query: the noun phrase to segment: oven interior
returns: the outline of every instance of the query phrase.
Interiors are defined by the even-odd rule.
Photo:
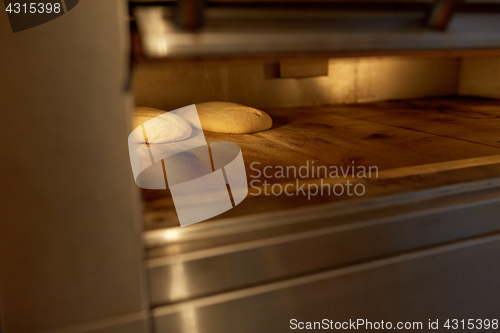
[[[204,133],[208,142],[234,142],[242,149],[250,193],[245,200],[225,213],[185,228],[180,228],[172,197],[168,190],[142,190],[146,251],[151,301],[155,326],[166,330],[189,321],[184,306],[197,315],[202,323],[217,322],[221,331],[231,331],[224,323],[206,318],[219,312],[218,307],[235,302],[253,316],[269,293],[269,310],[284,320],[292,313],[308,313],[313,317],[322,311],[315,302],[310,308],[298,298],[301,292],[286,293],[295,283],[307,285],[304,297],[320,301],[322,295],[307,290],[328,272],[384,262],[385,258],[402,258],[408,254],[499,231],[494,202],[500,193],[500,51],[484,42],[497,31],[489,26],[493,19],[483,12],[479,17],[484,25],[480,27],[476,13],[458,13],[445,32],[439,30],[446,19],[434,21],[421,11],[422,1],[407,8],[395,7],[394,13],[381,13],[373,8],[359,15],[346,10],[299,15],[277,6],[277,11],[264,11],[244,1],[237,6],[253,8],[250,14],[241,14],[232,2],[214,2],[205,13],[206,28],[197,31],[197,25],[180,28],[165,23],[184,11],[146,6],[135,17],[138,30],[132,30],[134,69],[132,84],[136,105],[170,111],[188,105],[212,101],[228,101],[266,111],[274,121],[271,130],[250,134]],[[342,188],[348,180],[353,186],[362,185],[363,194],[313,194],[299,189]],[[360,167],[374,171],[366,177],[357,177],[349,172]],[[420,305],[429,307],[429,298],[437,295],[423,292]],[[388,288],[400,282],[397,274],[384,280]],[[287,299],[300,303],[294,311],[282,306]],[[332,178],[330,170],[347,170],[347,175]],[[466,33],[479,31],[484,38],[475,39]],[[428,27],[414,28],[427,18]],[[309,171],[306,176],[285,170]],[[457,271],[442,272],[453,276]]]
[[[298,73],[302,67],[309,71],[308,64],[327,63],[325,75],[297,78],[279,77],[281,61],[232,59],[223,61],[177,61],[142,64],[136,69],[134,84],[136,105],[171,110],[190,104],[211,101],[228,101],[264,110],[273,118],[273,127],[269,130],[252,134],[225,134],[205,132],[208,142],[234,142],[242,148],[248,180],[252,181],[246,201],[209,221],[331,203],[337,203],[401,193],[495,177],[494,165],[500,161],[499,102],[495,99],[496,87],[490,85],[496,75],[495,70],[500,58],[444,58],[408,56],[315,59],[291,59]],[[146,231],[179,226],[171,196],[164,190],[143,190]],[[312,198],[302,191],[295,195],[275,194],[287,184],[289,193],[305,184],[328,184],[332,186],[345,180],[345,173],[359,172],[361,166],[371,173],[371,177],[350,180],[354,183],[362,181],[367,192],[362,195],[317,195]],[[333,170],[341,174],[337,177],[330,177]],[[274,76],[269,74],[270,68],[275,68]],[[296,174],[303,167],[301,174]]]

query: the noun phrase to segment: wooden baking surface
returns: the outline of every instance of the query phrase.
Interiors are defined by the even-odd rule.
[[[253,169],[263,170],[265,166],[272,166],[275,172],[277,166],[294,166],[298,169],[305,164],[343,167],[352,166],[377,166],[379,171],[378,179],[351,179],[352,183],[361,182],[365,184],[366,193],[363,197],[385,195],[491,177],[500,177],[500,101],[469,98],[437,98],[429,99],[394,101],[365,104],[271,109],[266,110],[273,119],[273,127],[268,131],[246,135],[224,134],[204,132],[208,142],[235,142],[241,147],[249,181],[257,179],[261,189],[264,179],[268,184],[292,182],[296,185],[294,176],[286,178],[265,178],[249,167],[254,161]],[[303,196],[274,196],[256,195],[256,189],[250,188],[250,195],[238,206],[214,219],[335,201],[356,199],[348,196],[316,196],[310,199]],[[169,191],[143,190],[147,230],[179,225]],[[300,179],[300,184],[318,183],[322,180]],[[323,179],[330,183],[345,182],[345,179]],[[154,220],[146,218],[149,212],[156,212]]]

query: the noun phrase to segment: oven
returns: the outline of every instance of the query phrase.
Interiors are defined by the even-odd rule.
[[[497,80],[500,57],[491,44],[497,29],[496,14],[481,13],[480,4],[439,1],[432,6],[427,3],[376,3],[245,2],[218,2],[192,5],[193,11],[172,3],[137,2],[132,5],[135,70],[133,82],[136,105],[171,110],[193,103],[223,100],[265,110],[274,121],[271,130],[245,135],[204,132],[208,142],[233,142],[241,147],[250,189],[247,198],[234,208],[210,220],[180,228],[171,194],[161,190],[142,190],[146,251],[153,326],[158,332],[283,332],[331,317],[341,324],[358,317],[366,322],[409,320],[442,320],[463,316],[493,316],[498,303],[499,251],[499,126],[500,106]]]
[[[64,326],[67,332],[177,332],[181,333],[280,332],[305,328],[340,329],[345,322],[370,331],[390,322],[392,328],[401,323],[428,330],[431,325],[472,318],[497,319],[500,295],[500,6],[495,2],[441,0],[435,1],[221,1],[181,0],[177,1],[129,0],[125,22],[115,17],[111,23],[88,8],[102,28],[120,20],[124,48],[108,59],[108,65],[120,59],[112,78],[95,86],[101,89],[118,82],[129,111],[117,125],[118,113],[93,112],[85,133],[98,133],[100,119],[116,129],[116,138],[133,130],[134,106],[170,111],[190,105],[213,101],[231,102],[265,111],[274,120],[271,129],[250,134],[203,133],[208,143],[230,142],[240,146],[248,185],[247,197],[228,211],[204,221],[181,228],[171,190],[140,189],[133,184],[91,186],[94,180],[86,179],[88,196],[102,210],[91,228],[84,219],[76,219],[76,228],[40,229],[48,243],[59,242],[76,253],[93,253],[65,259],[48,248],[25,258],[59,258],[50,269],[78,282],[71,287],[56,285],[48,272],[43,277],[50,282],[43,293],[39,286],[28,290],[37,301],[31,310],[41,309],[44,302],[61,307],[71,297],[84,299],[66,310],[40,310],[35,324],[18,325],[19,312],[4,310],[5,333],[49,330]],[[107,173],[132,179],[125,150],[114,137],[103,151],[95,162],[104,169],[111,159],[122,166]],[[9,309],[11,297],[4,284],[0,307]],[[76,195],[74,215],[83,216],[83,204]],[[4,276],[17,277],[12,261]],[[104,35],[99,45],[101,51],[110,49]],[[29,271],[32,276],[48,268],[42,265]],[[62,111],[57,118],[62,124],[79,118],[65,119]],[[96,238],[96,246],[75,240]],[[86,267],[94,269],[80,276],[75,272]],[[66,129],[61,137],[75,135]],[[82,239],[75,230],[89,234]],[[113,253],[104,259],[97,253]],[[69,268],[65,260],[77,260]],[[108,16],[117,9],[108,7]]]

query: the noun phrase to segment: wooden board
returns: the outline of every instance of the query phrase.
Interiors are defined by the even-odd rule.
[[[298,168],[307,164],[327,167],[376,166],[380,172],[377,179],[350,179],[354,183],[364,182],[367,196],[377,196],[462,182],[488,177],[500,176],[500,102],[465,98],[446,98],[397,101],[370,104],[271,109],[266,110],[273,119],[273,127],[268,131],[247,135],[204,133],[208,142],[235,142],[241,147],[249,181],[257,179],[261,189],[264,179],[269,184],[295,182],[293,175],[282,178],[258,176],[258,170],[262,171],[267,166],[272,166],[268,170],[276,171],[277,166]],[[294,196],[254,196],[256,190],[251,187],[249,196],[238,206],[214,219],[344,200],[353,200],[358,197],[340,196],[317,196],[312,199],[300,195]],[[144,190],[144,206],[146,214],[153,212],[155,217],[151,219],[146,218],[146,230],[179,225],[169,191]],[[320,183],[317,176],[299,179],[301,183]],[[347,180],[343,179],[323,179],[332,185]]]
[[[431,134],[445,138],[451,138],[468,142],[478,143],[489,146],[500,148],[500,101],[488,99],[470,98],[443,98],[439,99],[422,99],[416,100],[394,101],[355,105],[347,107],[320,107],[318,112],[325,112],[374,123]]]

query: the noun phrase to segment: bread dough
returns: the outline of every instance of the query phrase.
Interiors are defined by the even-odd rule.
[[[179,116],[169,112],[163,112],[159,110],[147,108],[136,108],[136,115],[133,120],[134,124],[139,126],[143,124],[145,129],[148,141],[151,144],[157,144],[173,142],[184,140],[190,137],[192,133],[192,127],[186,120]]]
[[[186,107],[187,108],[182,108],[174,111],[177,115],[185,119],[194,129],[201,130],[202,128],[198,114],[197,110],[196,108],[192,108]]]
[[[196,104],[198,117],[192,110],[186,109],[181,109],[175,114],[152,108],[142,107],[136,108],[133,117],[133,127],[135,128],[148,121],[163,114],[169,114],[174,117],[182,117],[184,121],[195,129],[211,132],[239,134],[247,134],[266,130],[272,127],[272,120],[270,116],[263,111],[233,103],[225,102],[208,102]],[[148,140],[152,143],[151,139],[148,134]],[[178,141],[184,139],[175,139]]]
[[[162,114],[166,113],[166,111],[161,110],[153,108],[145,107],[136,107],[133,114],[132,119],[132,128],[134,129],[138,127],[147,121],[156,117]]]
[[[222,133],[230,133],[239,134],[252,133],[266,130],[272,127],[272,119],[268,114],[262,111],[252,108],[233,103],[225,102],[209,102],[196,104],[196,106],[203,131]],[[191,124],[196,128],[196,124]]]

